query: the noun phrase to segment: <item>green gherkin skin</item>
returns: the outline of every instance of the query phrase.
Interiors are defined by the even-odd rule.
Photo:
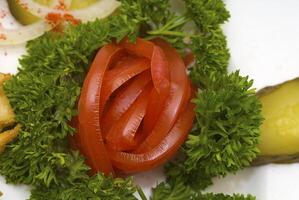
[[[265,156],[260,156],[255,159],[252,164],[254,166],[258,166],[267,164],[272,163],[278,163],[282,164],[293,163],[299,162],[299,153],[291,155],[283,155]]]

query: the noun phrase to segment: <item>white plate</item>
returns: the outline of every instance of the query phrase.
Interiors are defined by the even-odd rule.
[[[255,80],[254,86],[260,89],[265,86],[276,84],[289,79],[299,76],[299,0],[226,0],[227,6],[231,13],[231,20],[223,27],[228,38],[228,42],[231,54],[231,58],[230,71],[240,69],[242,75],[248,75]],[[289,164],[287,165],[268,165],[260,167],[248,168],[239,172],[235,175],[230,175],[225,178],[215,180],[215,184],[206,191],[221,192],[229,194],[236,193],[250,193],[257,196],[257,200],[299,200],[298,182],[299,178],[299,164]],[[25,52],[23,45],[12,48],[0,48],[0,72],[6,72],[15,73],[18,65],[17,59]],[[29,197],[28,187],[24,186],[14,186],[5,184],[5,180],[0,177],[0,191],[5,192],[1,200],[23,200]],[[150,193],[150,188],[163,179],[162,167],[153,171],[136,175],[136,182],[145,188],[146,193]],[[9,16],[0,20],[3,26],[13,27],[17,26],[12,18]],[[7,8],[4,0],[0,0],[0,13]]]

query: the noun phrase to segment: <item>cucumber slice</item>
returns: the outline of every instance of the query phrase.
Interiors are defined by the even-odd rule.
[[[13,16],[14,16],[17,21],[24,25],[32,24],[33,23],[37,21],[38,19],[37,17],[31,14],[22,7],[17,3],[17,0],[8,0],[8,2],[9,8]]]
[[[33,15],[22,7],[17,3],[17,0],[8,0],[9,7],[12,14],[21,24],[26,25],[31,24],[37,21],[39,18]],[[71,5],[70,8],[71,9],[78,9],[86,7],[99,0],[73,0]],[[52,1],[53,0],[34,0],[34,1],[43,5],[47,6],[51,5]]]
[[[70,8],[71,9],[78,9],[87,7],[92,4],[96,2],[97,1],[99,0],[72,0],[72,2]]]
[[[261,156],[274,158],[274,156],[276,160],[284,161],[292,155],[295,155],[299,153],[299,84],[299,79],[295,79],[273,87],[269,87],[263,90],[259,93],[260,99],[262,103],[262,114],[265,119],[261,127],[261,134],[260,139],[259,148],[261,152]],[[283,156],[285,159],[278,159]]]

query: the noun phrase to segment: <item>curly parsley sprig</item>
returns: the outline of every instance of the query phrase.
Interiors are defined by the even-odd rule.
[[[186,7],[188,15],[191,16],[199,31],[191,37],[191,43],[189,46],[195,56],[195,63],[190,70],[190,76],[194,84],[201,88],[193,101],[196,105],[196,123],[185,144],[182,149],[185,158],[169,164],[166,168],[166,173],[169,185],[175,185],[177,178],[197,191],[204,189],[212,183],[212,178],[226,175],[227,173],[234,172],[250,165],[251,161],[257,156],[258,152],[257,146],[259,134],[259,127],[262,121],[261,112],[261,104],[255,95],[255,91],[252,87],[252,81],[247,77],[240,76],[238,71],[227,75],[227,71],[230,55],[227,46],[226,38],[221,29],[221,24],[228,20],[229,14],[221,0],[185,0]]]
[[[20,61],[21,66],[17,75],[10,81],[6,82],[4,89],[16,113],[16,120],[24,125],[18,139],[9,145],[4,153],[0,158],[0,173],[5,176],[7,181],[11,183],[30,184],[34,186],[31,199],[52,199],[54,193],[62,192],[74,195],[79,191],[84,196],[80,199],[85,199],[91,195],[100,199],[137,199],[133,194],[138,189],[129,181],[123,180],[123,182],[98,176],[90,178],[87,174],[89,169],[84,162],[84,158],[76,152],[70,151],[67,140],[67,135],[75,133],[69,122],[76,113],[75,105],[87,70],[96,52],[99,48],[115,39],[119,41],[127,36],[133,40],[140,34],[142,25],[150,28],[149,24],[154,24],[150,16],[143,12],[145,8],[141,1],[135,1],[125,0],[122,4],[118,14],[112,16],[107,19],[79,25],[75,27],[68,27],[63,34],[49,33],[27,44],[27,54]],[[112,195],[106,197],[101,191],[102,180],[106,183],[103,188],[107,187]],[[165,1],[161,1],[152,9],[164,10],[160,8],[165,6]],[[91,183],[98,186],[98,190],[94,187],[85,187]],[[63,196],[63,199],[74,199],[73,196]]]
[[[153,189],[153,195],[150,200],[255,200],[256,198],[250,195],[246,196],[238,194],[230,195],[219,194],[207,193],[202,193],[192,189],[192,188],[182,182],[178,181],[173,185],[171,185],[167,183],[160,183],[157,187]]]

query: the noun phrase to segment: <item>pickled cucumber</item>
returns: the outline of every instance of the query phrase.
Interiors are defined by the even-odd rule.
[[[256,162],[262,163],[263,160],[269,162],[286,162],[292,160],[296,160],[296,158],[299,153],[299,83],[299,79],[295,79],[284,83],[274,87],[269,87],[259,92],[259,97],[262,103],[262,114],[265,119],[261,127],[261,133],[260,140],[258,148],[259,148],[261,153],[260,156]]]
[[[26,25],[31,24],[37,21],[39,18],[33,15],[17,3],[17,0],[8,0],[9,7],[12,14],[21,24]],[[71,9],[78,9],[86,7],[99,0],[83,0],[85,1],[79,0],[72,0],[72,2],[70,8]],[[53,2],[53,0],[33,0],[36,2],[46,6],[50,6]]]

